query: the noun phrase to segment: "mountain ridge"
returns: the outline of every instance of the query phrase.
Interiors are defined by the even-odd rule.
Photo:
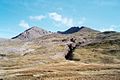
[[[29,40],[33,39],[46,35],[53,33],[52,32],[45,30],[36,26],[34,26],[28,29],[16,36],[11,38],[12,39],[16,39],[25,40]],[[61,34],[72,34],[78,32],[83,32],[81,33],[90,32],[97,32],[97,31],[87,27],[82,26],[80,27],[72,27],[67,30],[63,32],[59,31],[56,33]]]

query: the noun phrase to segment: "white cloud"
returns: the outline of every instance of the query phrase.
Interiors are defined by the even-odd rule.
[[[41,20],[45,18],[45,16],[41,15],[39,16],[29,16],[30,21],[31,20],[35,20],[36,21]]]
[[[49,17],[55,21],[63,24],[67,26],[73,26],[73,19],[65,17],[55,12],[51,12],[53,13],[49,13]]]
[[[86,18],[84,17],[80,18],[80,20],[76,20],[78,21],[71,19],[73,18],[69,18],[57,13],[58,12],[51,12],[53,13],[49,13],[49,17],[53,20],[66,26],[79,26],[84,24],[86,20]]]
[[[116,31],[118,27],[119,26],[113,25],[109,26],[111,27],[101,29],[102,32],[107,31]]]
[[[62,19],[62,15],[59,14],[55,12],[51,13],[49,13],[49,17],[54,20],[57,21],[61,21]]]
[[[36,21],[41,20],[46,18],[50,18],[51,20],[55,21],[55,22],[57,26],[60,25],[58,26],[62,25],[70,27],[73,26],[79,26],[83,25],[86,20],[86,19],[87,18],[83,17],[78,20],[74,20],[71,18],[66,17],[56,12],[51,12],[50,14],[49,12],[47,16],[42,15],[36,16],[29,16],[30,21],[31,20],[35,20]],[[25,21],[24,20],[24,22],[25,22]]]
[[[30,28],[29,24],[26,22],[24,21],[26,20],[21,20],[19,24],[19,26],[20,26],[26,29]]]

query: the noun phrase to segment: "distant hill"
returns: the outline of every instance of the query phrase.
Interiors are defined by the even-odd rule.
[[[26,40],[34,39],[32,38],[38,38],[38,37],[46,35],[52,33],[50,32],[45,30],[35,26],[36,27],[32,27],[28,29],[16,36],[11,39],[15,39]]]
[[[60,31],[58,31],[58,33],[63,34],[70,34],[78,32],[84,32],[82,33],[86,32],[84,33],[89,32],[99,32],[97,31],[83,26],[81,27],[72,27],[67,30],[62,32]]]

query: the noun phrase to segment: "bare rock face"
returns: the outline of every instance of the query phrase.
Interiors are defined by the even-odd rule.
[[[32,27],[26,30],[22,33],[21,33],[18,35],[12,38],[13,39],[27,40],[29,40],[43,36],[51,33],[51,32],[46,31],[43,29],[36,27]]]

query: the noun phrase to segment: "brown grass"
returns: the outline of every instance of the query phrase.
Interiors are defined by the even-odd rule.
[[[120,65],[118,64],[89,64],[82,63],[70,61],[68,61],[66,62],[54,63],[42,65],[39,65],[25,68],[15,69],[4,70],[3,72],[7,71],[7,73],[4,73],[3,80],[22,80],[20,79],[25,80],[103,80],[101,79],[106,80],[119,80],[120,78]]]

